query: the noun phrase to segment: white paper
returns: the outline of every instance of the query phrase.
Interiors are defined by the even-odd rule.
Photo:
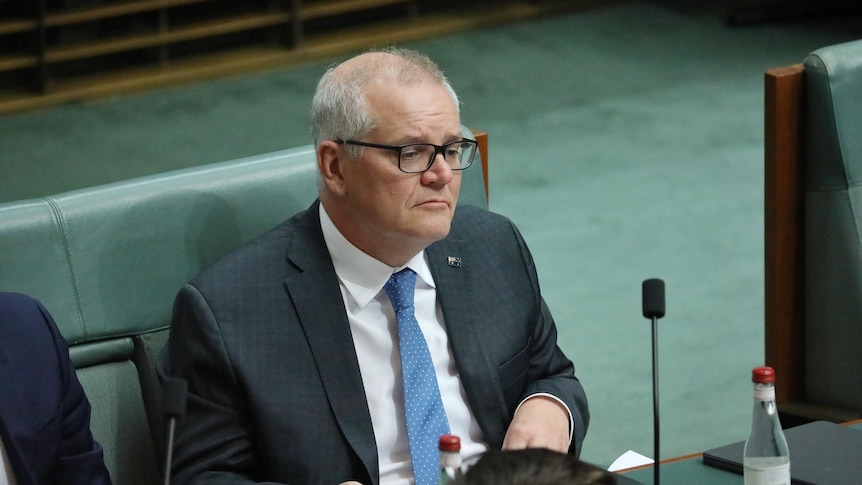
[[[613,462],[608,469],[609,471],[614,472],[621,470],[647,465],[654,463],[653,459],[631,450],[628,450]]]

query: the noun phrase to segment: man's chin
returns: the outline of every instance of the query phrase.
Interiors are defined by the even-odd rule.
[[[443,239],[448,236],[451,228],[451,218],[441,221],[437,221],[434,223],[425,225],[421,230],[421,238],[429,242],[429,244]]]

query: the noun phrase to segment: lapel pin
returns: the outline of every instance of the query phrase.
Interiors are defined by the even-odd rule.
[[[462,265],[462,259],[459,257],[448,256],[448,265],[451,267],[455,267],[460,268]]]

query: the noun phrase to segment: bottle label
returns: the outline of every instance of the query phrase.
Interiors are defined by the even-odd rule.
[[[440,462],[441,468],[460,468],[462,464],[461,457],[459,453],[445,452],[440,452]]]
[[[744,485],[791,485],[790,465],[789,461],[781,465],[761,466],[746,464],[744,467]]]
[[[754,397],[755,401],[770,401],[775,400],[775,388],[770,386],[766,387],[755,386],[754,391]]]

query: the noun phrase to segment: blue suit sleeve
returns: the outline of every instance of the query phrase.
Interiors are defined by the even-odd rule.
[[[3,375],[4,403],[0,408],[4,425],[4,442],[18,483],[90,484],[94,485],[111,484],[111,479],[104,463],[102,448],[93,438],[90,428],[90,405],[70,360],[68,347],[49,312],[37,301],[24,295],[0,293],[0,350],[5,358],[6,371]]]

